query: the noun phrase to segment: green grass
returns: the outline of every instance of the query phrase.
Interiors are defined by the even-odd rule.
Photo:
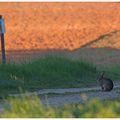
[[[105,67],[100,67],[102,68],[98,70],[103,71],[105,71],[105,76],[109,77],[110,78],[114,81],[117,81],[115,80],[120,81],[120,65],[117,66],[113,66]]]
[[[11,118],[119,118],[120,116],[120,100],[107,100],[101,101],[96,99],[91,101],[85,101],[85,102],[80,104],[68,105],[61,107],[59,107],[59,109],[56,107],[47,106],[43,106],[38,97],[36,96],[30,96],[32,97],[24,96],[20,96],[22,97],[14,98],[9,98],[9,103],[5,109],[0,117]]]
[[[80,61],[73,61],[68,59],[57,57],[47,57],[38,60],[17,65],[18,64],[8,64],[4,65],[0,64],[0,96],[3,96],[11,92],[17,92],[20,90],[18,89],[27,90],[35,89],[50,88],[64,88],[75,87],[79,87],[87,85],[91,83],[96,83],[96,79],[97,71],[95,66],[91,64],[82,62]]]
[[[23,93],[25,91],[30,91],[35,89],[50,88],[62,88],[77,87],[81,87],[85,86],[89,84],[96,83],[96,78],[99,72],[103,70],[107,71],[106,72],[106,76],[107,76],[113,79],[116,75],[114,74],[118,74],[120,70],[119,66],[115,68],[107,68],[98,70],[94,65],[85,62],[77,61],[73,61],[68,59],[57,57],[47,57],[35,61],[23,63],[24,64],[12,64],[0,65],[0,97],[4,97],[11,93],[15,93],[20,91],[21,89]],[[15,118],[24,117],[50,117],[55,118],[76,117],[74,118],[81,117],[120,117],[120,102],[119,100],[111,101],[110,100],[106,101],[95,100],[88,102],[82,103],[84,104],[69,105],[62,107],[58,108],[47,106],[48,107],[43,106],[38,97],[38,96],[25,97],[21,96],[22,97],[12,98],[8,99],[9,103],[6,108],[2,115],[0,115],[0,117],[17,117]],[[115,79],[118,80],[120,77],[119,77]]]

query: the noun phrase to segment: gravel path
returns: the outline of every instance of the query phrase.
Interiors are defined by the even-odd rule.
[[[27,93],[27,95],[39,95],[40,97],[41,102],[45,105],[56,106],[62,106],[66,104],[71,104],[80,103],[84,101],[85,100],[91,100],[95,98],[104,99],[119,99],[120,97],[120,82],[115,82],[114,85],[114,89],[110,92],[102,92],[100,86],[97,86],[85,88],[74,88],[58,89],[47,89],[37,90],[39,91]],[[4,104],[0,103],[0,114],[4,107]],[[12,94],[9,96],[18,96],[21,94]]]
[[[83,102],[85,98],[89,100],[96,98],[103,99],[111,99],[120,98],[120,82],[116,81],[118,82],[114,82],[114,89],[110,92],[102,92],[100,86],[89,87],[85,88],[74,88],[58,89],[45,89],[39,90],[35,92],[28,93],[26,94],[31,95],[35,94],[40,96],[40,100],[41,100],[43,104],[48,105],[48,104],[52,106],[60,106],[66,104],[78,103]],[[13,94],[15,95],[10,95],[13,96],[19,96],[19,94]]]
[[[116,99],[120,98],[120,88],[116,88],[116,89],[110,92],[103,92],[99,90],[100,91],[89,91],[78,93],[73,93],[64,95],[66,94],[62,94],[50,96],[48,94],[47,100],[46,98],[42,98],[41,96],[41,100],[43,104],[53,106],[61,106],[67,104],[72,104],[84,102],[84,100],[91,100],[95,98],[104,99]]]
[[[48,95],[45,96],[47,97],[42,97],[40,98],[43,104],[53,106],[62,106],[66,104],[72,104],[84,102],[86,100],[91,100],[97,98],[102,100],[107,99],[119,99],[120,97],[120,82],[116,82],[114,88],[111,92],[102,92],[100,87],[99,86],[90,88],[75,88],[71,89],[73,88],[65,89],[58,89],[53,91],[52,89],[51,92],[53,93],[58,93],[54,95],[54,94],[52,96],[48,94]],[[42,94],[42,92],[47,93],[47,92],[50,93],[50,90],[49,92],[46,90],[45,90],[41,92]]]

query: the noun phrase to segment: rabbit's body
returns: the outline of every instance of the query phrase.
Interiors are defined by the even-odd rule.
[[[98,81],[102,89],[102,91],[111,91],[112,90],[114,85],[113,86],[113,81],[111,79],[104,77],[103,78],[104,72],[98,79]]]

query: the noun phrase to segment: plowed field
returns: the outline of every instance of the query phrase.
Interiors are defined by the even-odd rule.
[[[120,29],[120,4],[118,3],[93,3],[86,3],[82,2],[76,3],[61,3],[44,3],[36,2],[38,3],[31,2],[33,3],[27,2],[29,3],[15,2],[17,3],[11,2],[5,3],[0,2],[0,14],[4,17],[6,24],[6,32],[5,36],[6,50],[23,50],[44,49],[65,49],[72,50],[78,48],[79,48],[83,45],[92,41],[100,36]]]

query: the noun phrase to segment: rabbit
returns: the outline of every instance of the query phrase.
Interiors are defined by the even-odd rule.
[[[101,76],[98,77],[97,80],[99,83],[102,89],[102,91],[111,91],[112,90],[114,85],[112,80],[108,78],[104,77],[104,72],[102,72]]]

